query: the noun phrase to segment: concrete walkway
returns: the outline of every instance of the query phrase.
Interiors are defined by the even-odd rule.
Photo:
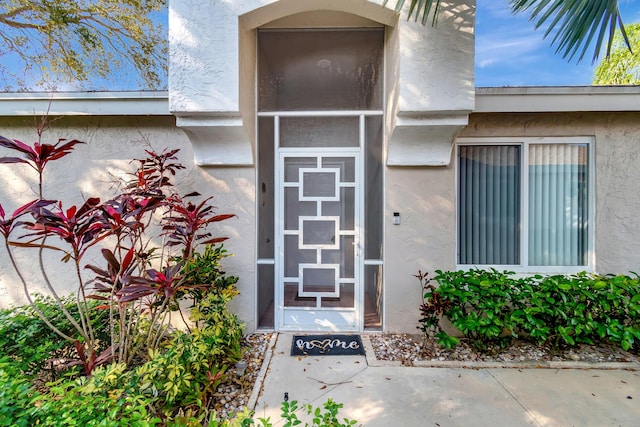
[[[357,420],[359,425],[404,427],[409,426],[511,426],[623,426],[640,427],[640,372],[636,370],[612,369],[570,369],[438,368],[393,366],[376,362],[367,335],[362,335],[368,356],[291,357],[289,353],[293,334],[274,334],[273,348],[263,369],[262,390],[254,397],[256,417],[270,417],[274,425],[280,425],[280,406],[286,392],[290,399],[320,407],[329,398],[345,405],[338,415]],[[638,365],[629,365],[637,370]]]

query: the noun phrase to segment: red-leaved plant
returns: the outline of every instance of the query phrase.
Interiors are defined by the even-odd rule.
[[[97,365],[113,360],[127,364],[142,351],[156,348],[166,330],[169,310],[178,306],[176,298],[187,293],[191,287],[182,278],[182,264],[192,255],[197,244],[223,242],[226,237],[215,237],[206,229],[210,224],[232,218],[231,214],[216,215],[209,197],[197,204],[185,202],[183,198],[199,196],[195,192],[180,198],[170,178],[185,167],[177,161],[176,150],[146,151],[147,158],[135,160],[137,168],[116,196],[103,202],[98,198],[89,198],[79,207],[64,208],[61,202],[43,198],[43,183],[45,168],[50,162],[61,159],[71,152],[82,141],[61,139],[53,145],[36,142],[32,146],[0,136],[0,147],[20,153],[22,157],[0,156],[1,164],[26,164],[38,174],[38,198],[18,208],[8,217],[0,204],[0,230],[10,260],[21,282],[26,298],[47,325],[63,338],[73,343],[79,359],[69,364],[81,364],[88,376]],[[76,334],[66,334],[54,326],[35,306],[29,286],[13,253],[15,247],[32,248],[38,251],[41,276],[46,288],[75,329]],[[72,263],[76,275],[78,318],[72,316],[61,301],[58,291],[47,273],[43,255],[45,251],[63,252],[62,262]],[[111,343],[101,351],[90,321],[95,313],[88,302],[91,298],[103,302],[96,309],[109,309]],[[106,265],[81,265],[88,250],[99,244]],[[153,237],[164,237],[168,241],[160,248],[152,246]],[[86,268],[93,277],[82,276]]]

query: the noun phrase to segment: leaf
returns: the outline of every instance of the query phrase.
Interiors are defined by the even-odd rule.
[[[593,42],[594,50],[592,61],[596,61],[605,39],[607,40],[607,57],[610,55],[616,28],[620,29],[626,44],[630,48],[628,38],[622,20],[618,6],[618,0],[509,0],[513,13],[530,12],[530,20],[535,21],[536,28],[547,26],[544,38],[556,31],[551,44],[557,44],[557,53],[562,53],[563,58],[573,59],[574,55],[579,54],[578,61],[582,60],[589,47]]]
[[[411,19],[413,17],[416,23],[419,19],[424,26],[428,21],[429,14],[432,14],[432,25],[436,24],[441,1],[439,0],[411,0],[407,17],[407,19]],[[405,0],[397,0],[395,8],[396,12],[400,12],[405,4]],[[383,0],[383,7],[388,3],[388,0]]]
[[[133,247],[131,247],[128,251],[123,260],[120,273],[123,273],[128,270],[131,265],[132,261],[133,261],[135,252]]]
[[[28,163],[25,159],[16,157],[1,157],[0,159],[0,163],[4,164],[23,163]]]
[[[557,53],[570,60],[579,53],[578,63],[583,58],[589,46],[593,44],[593,63],[597,58],[606,39],[608,57],[610,56],[616,30],[619,29],[622,37],[629,50],[631,50],[629,39],[626,32],[618,6],[618,0],[509,0],[511,10],[515,13],[530,12],[530,20],[535,21],[536,28],[547,26],[544,38],[555,32],[552,43],[557,45]],[[426,25],[431,14],[432,25],[436,24],[441,4],[441,0],[411,0],[407,17]],[[405,0],[396,0],[395,11],[400,12],[405,4]],[[383,5],[387,4],[389,0],[384,0]]]

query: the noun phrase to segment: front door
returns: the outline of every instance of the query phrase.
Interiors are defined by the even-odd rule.
[[[342,151],[301,148],[291,150],[281,149],[279,157],[279,181],[281,186],[278,201],[280,212],[278,216],[279,262],[279,329],[308,330],[359,330],[361,321],[360,310],[362,299],[360,280],[360,240],[361,216],[360,153],[358,147]]]

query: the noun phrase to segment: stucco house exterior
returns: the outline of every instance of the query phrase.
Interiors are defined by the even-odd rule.
[[[247,324],[247,330],[354,331],[376,330],[414,332],[419,315],[420,289],[413,275],[422,270],[492,267],[524,273],[624,273],[636,270],[640,246],[640,155],[640,87],[530,87],[474,88],[474,0],[445,1],[436,28],[409,21],[377,1],[353,0],[171,0],[169,6],[170,64],[168,92],[0,94],[0,135],[25,141],[34,140],[33,114],[47,111],[56,118],[50,137],[86,140],[74,162],[52,176],[57,188],[65,188],[69,201],[109,190],[109,176],[121,174],[149,143],[154,149],[177,148],[187,169],[179,185],[183,190],[212,194],[219,211],[238,215],[220,225],[220,234],[231,237],[224,245],[235,255],[225,261],[227,272],[241,277],[234,309]],[[27,178],[0,168],[1,199],[18,192],[17,204],[32,199]],[[22,302],[21,291],[6,259],[0,259],[0,297],[4,306]]]

